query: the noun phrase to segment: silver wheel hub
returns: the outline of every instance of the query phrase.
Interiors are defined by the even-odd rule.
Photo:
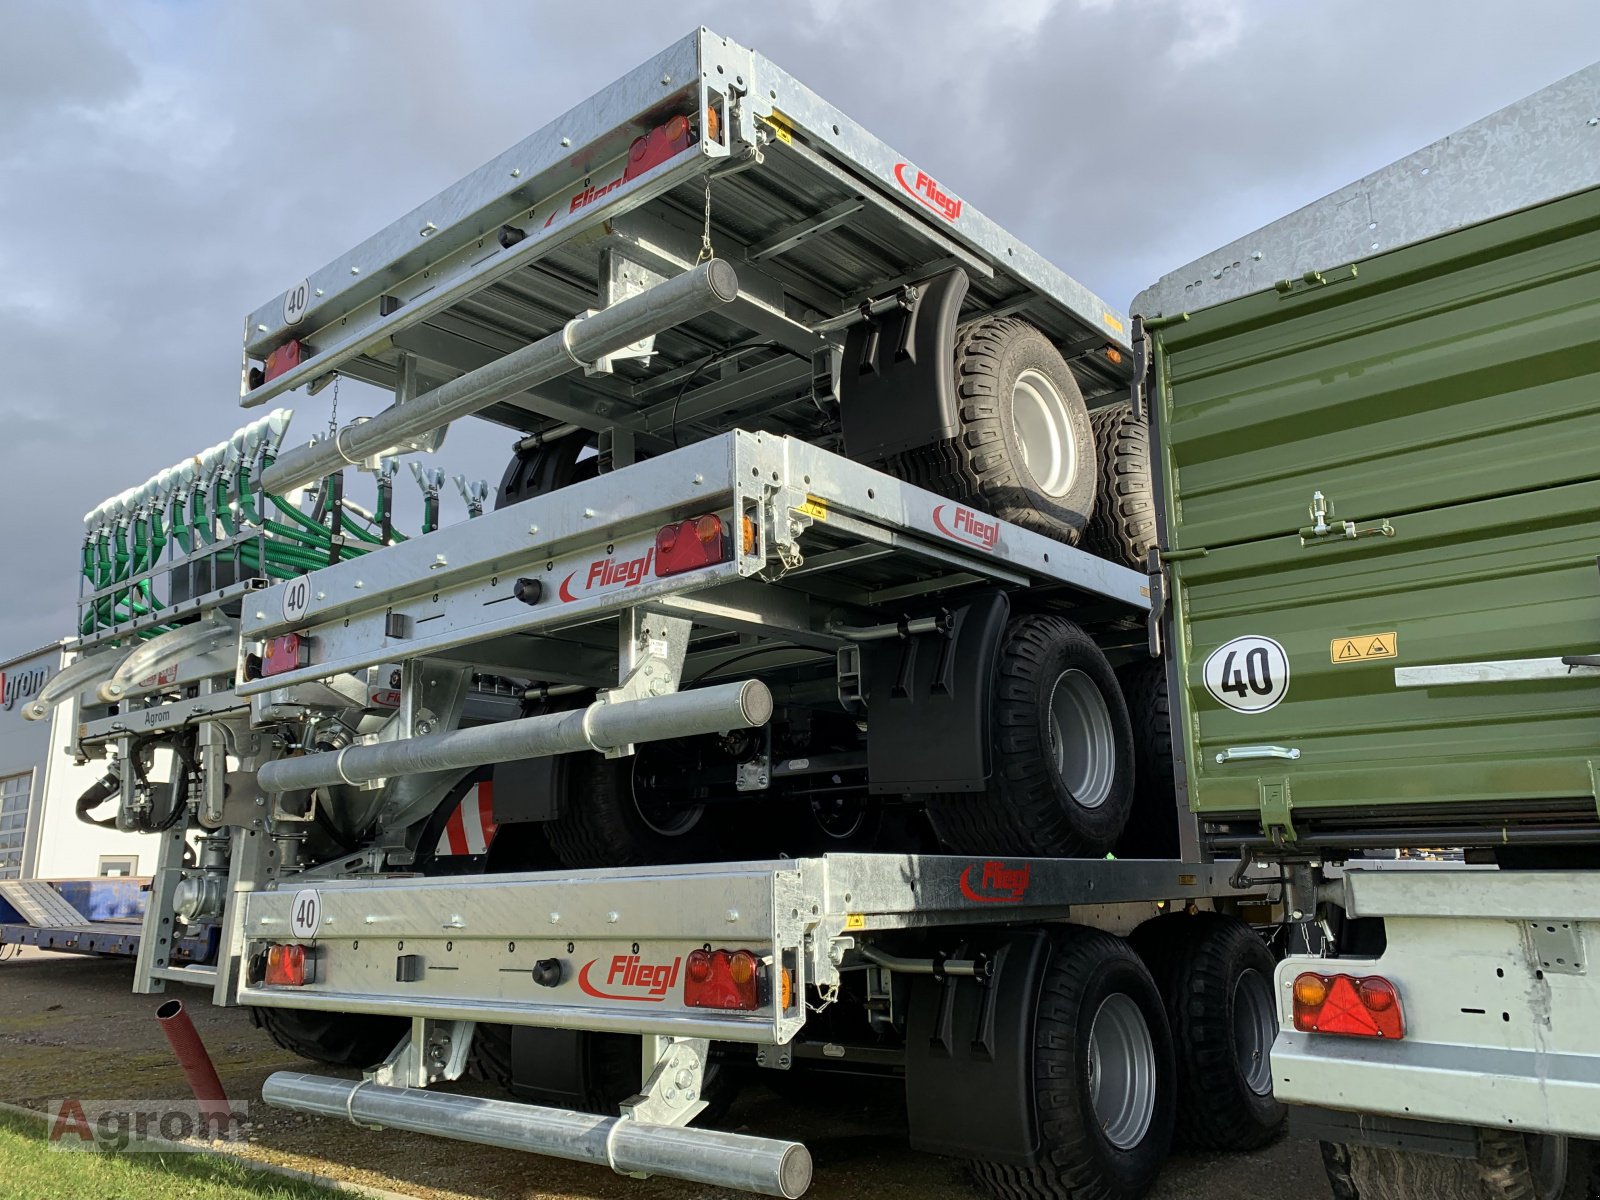
[[[1087,1069],[1091,1106],[1105,1136],[1117,1148],[1125,1151],[1137,1145],[1146,1135],[1153,1119],[1156,1095],[1156,1061],[1150,1030],[1138,1005],[1126,994],[1114,993],[1101,1002],[1090,1028]]]
[[[1012,387],[1012,425],[1022,453],[1023,463],[1040,491],[1051,497],[1062,497],[1071,489],[1078,472],[1078,450],[1069,407],[1052,381],[1039,371],[1029,369],[1020,373]]]
[[[1116,762],[1116,744],[1112,719],[1104,697],[1092,679],[1082,670],[1070,669],[1061,674],[1052,688],[1048,709],[1049,739],[1057,772],[1063,785],[1079,806],[1092,809],[1100,807],[1109,797],[1114,779]]]

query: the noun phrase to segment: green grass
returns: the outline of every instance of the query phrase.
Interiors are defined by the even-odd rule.
[[[206,1154],[116,1154],[92,1152],[62,1152],[51,1149],[44,1137],[44,1123],[0,1112],[0,1200],[55,1200],[61,1198],[108,1200],[349,1200],[349,1194],[275,1176]]]

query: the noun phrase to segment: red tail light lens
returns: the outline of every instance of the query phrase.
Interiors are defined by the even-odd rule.
[[[296,669],[309,664],[308,648],[298,634],[285,634],[268,640],[265,644],[262,659],[262,676],[271,676]]]
[[[662,527],[657,533],[654,573],[659,577],[666,577],[727,561],[731,556],[731,541],[721,518],[713,513]]]
[[[268,950],[264,978],[265,984],[277,986],[302,986],[309,981],[308,959],[305,946],[287,943],[287,945],[272,945]]]
[[[264,380],[268,382],[298,366],[302,360],[302,343],[297,339],[291,339],[270,353],[265,361]]]
[[[687,1007],[748,1011],[759,1008],[763,971],[761,962],[748,950],[707,950],[692,951],[687,959],[684,989],[684,1001]]]
[[[629,181],[685,150],[695,140],[688,116],[678,115],[635,140],[630,147],[629,160],[624,170],[624,182]]]
[[[1380,976],[1356,977],[1340,974],[1326,976],[1310,971],[1297,976],[1293,986],[1293,1019],[1295,1028],[1302,1032],[1376,1038],[1401,1039],[1404,1035],[1404,1021],[1397,990],[1391,982]]]

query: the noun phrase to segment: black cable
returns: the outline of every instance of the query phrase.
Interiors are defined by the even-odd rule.
[[[681,686],[688,687],[699,682],[707,676],[755,655],[797,649],[791,646],[758,646],[732,656],[708,667]]]
[[[674,449],[679,448],[677,429],[679,405],[689,386],[706,370],[729,358],[749,352],[766,349],[785,350],[780,343],[770,342],[745,344],[715,352],[703,359],[684,378],[674,397],[669,428]]]

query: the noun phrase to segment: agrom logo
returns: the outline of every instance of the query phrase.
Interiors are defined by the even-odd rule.
[[[648,1003],[660,1003],[678,980],[682,958],[676,957],[669,963],[645,963],[638,954],[619,955],[612,957],[603,982],[596,982],[592,973],[600,959],[591,960],[581,968],[578,980],[580,988],[585,994],[598,998]]]
[[[653,563],[654,549],[653,545],[641,557],[625,560],[603,558],[592,562],[587,569],[572,572],[563,580],[558,589],[559,598],[564,603],[570,603],[594,593],[637,586],[649,576]],[[574,591],[574,585],[580,573],[585,575],[584,581]]]
[[[978,864],[970,864],[960,875],[960,889],[964,897],[972,902],[1015,904],[1024,900],[1030,883],[1031,865],[1010,868],[1002,861],[991,860]]]
[[[949,194],[930,176],[904,162],[897,162],[894,168],[895,178],[902,188],[921,204],[947,221],[954,222],[962,213],[963,201]]]
[[[1000,524],[998,519],[989,520],[965,506],[940,504],[932,512],[933,523],[940,532],[951,539],[991,550],[995,548],[999,540]]]
[[[0,705],[7,711],[11,711],[20,700],[25,700],[37,696],[44,686],[49,674],[48,669],[42,667],[20,672],[8,672],[0,671]]]

